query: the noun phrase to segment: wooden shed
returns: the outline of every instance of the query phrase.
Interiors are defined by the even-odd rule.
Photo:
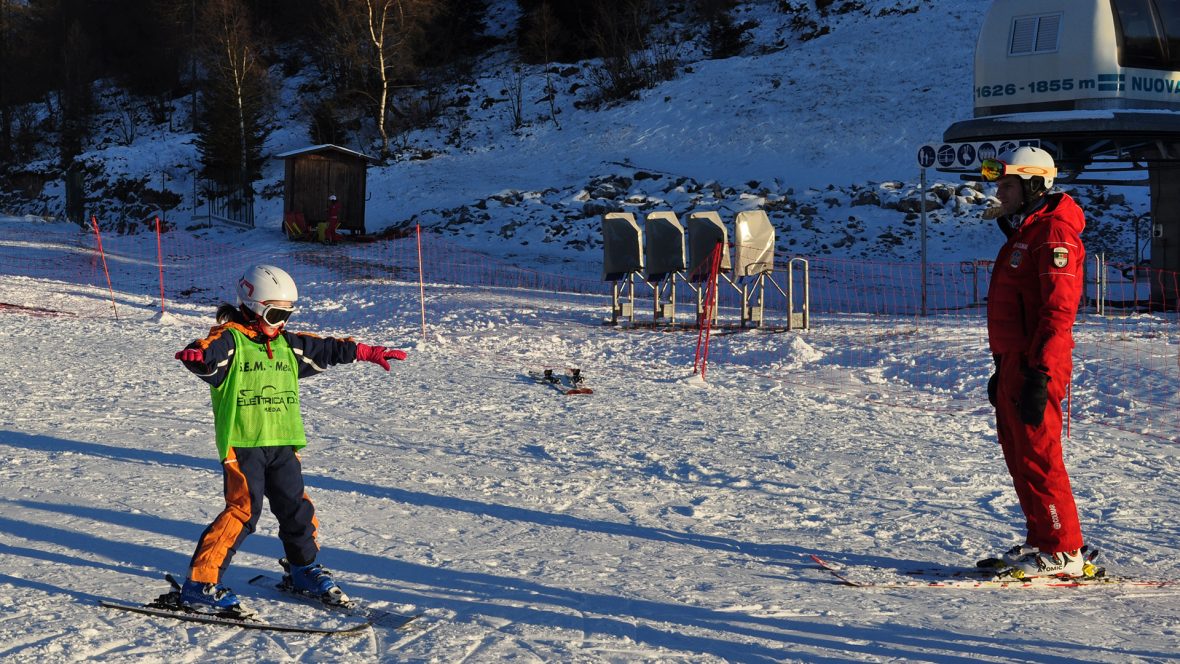
[[[296,150],[277,155],[285,161],[284,196],[284,219],[291,212],[301,212],[311,228],[326,220],[329,196],[336,195],[341,207],[340,230],[360,234],[365,234],[366,175],[368,163],[375,161],[372,157],[332,144],[323,144]]]

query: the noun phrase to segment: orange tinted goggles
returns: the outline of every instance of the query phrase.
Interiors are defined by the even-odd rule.
[[[985,181],[994,182],[1004,175],[1007,165],[1003,162],[992,159],[987,159],[982,162],[981,167],[981,174]]]
[[[1025,178],[1033,176],[1040,176],[1046,178],[1056,177],[1057,169],[1031,165],[1013,165],[997,160],[989,159],[982,162],[980,173],[985,181],[993,182],[1007,175],[1015,175]]]

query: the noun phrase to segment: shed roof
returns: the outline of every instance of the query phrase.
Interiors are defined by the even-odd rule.
[[[352,157],[374,162],[376,159],[367,155],[339,146],[332,144],[322,144],[298,149],[276,155],[276,157],[284,159],[307,154],[326,152],[337,152]]]

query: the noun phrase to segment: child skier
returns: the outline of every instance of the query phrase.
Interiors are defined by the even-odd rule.
[[[289,567],[289,583],[296,589],[336,604],[349,602],[328,571],[316,562],[318,525],[313,504],[305,493],[299,452],[306,444],[300,409],[298,379],[318,374],[328,366],[359,361],[373,362],[389,371],[388,359],[405,360],[405,352],[357,343],[350,338],[340,339],[291,332],[284,329],[298,296],[295,283],[284,270],[268,265],[250,267],[237,283],[238,305],[222,304],[217,311],[217,324],[206,338],[193,342],[175,355],[188,369],[210,385],[217,444],[224,475],[225,508],[200,536],[180,598],[187,607],[243,614],[238,597],[219,581],[239,546],[258,524],[264,495],[279,523],[279,535]]]

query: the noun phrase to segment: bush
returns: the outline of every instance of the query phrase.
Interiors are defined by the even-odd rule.
[[[637,93],[641,90],[653,87],[659,83],[674,78],[678,61],[673,46],[657,46],[646,50],[605,58],[600,66],[590,68],[587,73],[592,92],[587,101],[589,105],[599,105],[627,99],[634,99],[638,97]]]
[[[620,49],[627,52],[643,48],[652,13],[649,0],[517,0],[523,14],[517,31],[521,59],[528,63],[567,62],[617,55]]]

